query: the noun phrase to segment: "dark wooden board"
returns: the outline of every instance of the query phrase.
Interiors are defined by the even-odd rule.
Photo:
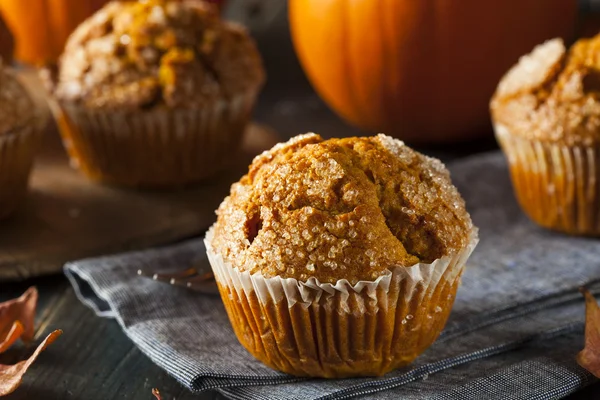
[[[55,329],[63,329],[63,335],[45,351],[24,377],[23,385],[14,393],[6,397],[7,400],[28,399],[63,400],[153,399],[151,388],[159,388],[165,399],[219,399],[224,398],[213,392],[194,394],[182,386],[139,351],[131,341],[127,339],[116,321],[97,317],[94,313],[77,300],[72,289],[64,277],[57,276],[40,279],[26,283],[0,283],[0,301],[19,296],[30,284],[36,284],[40,293],[36,323],[36,337],[34,345],[30,347],[17,344],[7,352],[0,355],[0,364],[12,364],[24,359],[32,353],[35,347],[49,332]]]
[[[0,222],[0,280],[17,280],[47,274],[60,272],[65,262],[80,258],[153,246],[168,243],[199,234],[209,226],[215,218],[214,211],[229,190],[230,185],[244,173],[253,156],[275,144],[278,140],[276,133],[261,125],[251,124],[245,135],[242,155],[230,171],[222,173],[191,189],[173,192],[163,191],[140,191],[114,188],[90,182],[77,171],[70,167],[53,123],[49,123],[45,139],[31,177],[29,195],[24,204],[13,217]],[[27,82],[37,96],[43,91],[31,76],[27,75]]]

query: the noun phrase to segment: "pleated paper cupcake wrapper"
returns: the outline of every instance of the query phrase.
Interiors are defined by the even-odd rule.
[[[35,153],[37,151],[41,137],[41,130],[33,126],[26,126],[14,132],[4,134],[0,133],[0,219],[7,217],[23,202],[27,189],[29,177]]]
[[[227,166],[241,146],[243,135],[255,101],[256,93],[248,93],[229,100],[221,100],[200,109],[161,109],[132,112],[114,110],[110,111],[89,110],[82,106],[52,101],[51,105],[59,125],[64,145],[69,154],[72,166],[79,169],[91,179],[111,184],[133,187],[179,187],[197,182],[212,175]]]
[[[596,145],[568,145],[525,139],[512,134],[507,128],[496,124],[495,129],[497,138],[508,160],[513,185],[517,199],[525,213],[535,222],[544,227],[571,234],[592,235],[600,235],[600,158],[600,148]]]
[[[466,261],[478,242],[476,229],[471,234],[469,245],[457,254],[441,258],[430,264],[421,263],[408,268],[400,267],[394,268],[373,281],[362,281],[353,285],[343,278],[334,284],[319,282],[315,277],[303,282],[290,278],[266,278],[260,273],[243,272],[226,261],[212,250],[212,227],[205,237],[207,252],[229,318],[240,343],[255,357],[272,368],[293,375],[331,378],[357,376],[378,376],[409,363],[430,346],[442,330],[449,315]]]

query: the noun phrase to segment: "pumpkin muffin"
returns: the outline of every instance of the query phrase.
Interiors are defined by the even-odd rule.
[[[536,47],[531,54],[524,56],[502,79],[491,102],[491,110],[497,138],[508,159],[513,184],[519,203],[531,219],[544,227],[572,234],[593,235],[600,234],[600,62],[600,35],[590,39],[583,39],[577,42],[567,51],[561,39],[554,39]]]
[[[465,262],[477,242],[477,234],[461,198],[442,163],[412,150],[399,141],[383,135],[373,137],[324,140],[316,134],[306,134],[279,145],[256,158],[243,178],[232,186],[231,192],[218,209],[218,219],[205,238],[208,254],[226,310],[238,339],[249,352],[270,367],[293,375],[330,378],[382,374],[411,362],[433,342],[441,331],[450,312]]]
[[[41,117],[37,114],[34,103],[25,89],[12,74],[5,69],[0,61],[0,219],[4,218],[13,212],[22,201],[26,193],[28,180],[35,152],[38,147],[41,135],[40,122]]]
[[[169,1],[165,0],[149,0],[129,2],[111,2],[79,26],[69,39],[57,69],[47,78],[65,145],[73,164],[93,180],[132,187],[177,187],[196,182],[214,173],[228,164],[234,157],[239,147],[257,95],[264,81],[264,74],[260,57],[254,43],[245,30],[239,26],[220,20],[217,10],[200,0]]]

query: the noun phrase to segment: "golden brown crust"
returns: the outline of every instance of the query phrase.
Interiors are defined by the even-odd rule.
[[[454,253],[466,246],[473,228],[462,199],[451,182],[447,171],[440,162],[413,151],[401,142],[385,136],[323,140],[318,135],[308,134],[293,139],[256,158],[250,167],[248,175],[232,186],[231,193],[220,206],[212,245],[225,259],[242,270],[259,271],[266,277],[278,276],[306,281],[310,276],[331,284],[342,278],[354,283],[361,280],[373,280],[393,266],[410,266],[420,262],[431,262],[444,255]]]
[[[502,79],[491,102],[491,111],[495,124],[509,130],[513,134],[526,138],[569,145],[589,145],[600,141],[600,36],[590,39],[581,39],[567,51],[560,39],[551,40],[535,48],[532,53],[523,57]]]
[[[34,104],[26,90],[14,75],[3,69],[0,62],[0,135],[10,133],[20,129],[25,126],[34,122],[35,114],[35,108]]]
[[[221,98],[229,99],[235,96],[258,90],[264,81],[264,74],[259,54],[252,40],[244,29],[236,25],[221,21],[215,9],[199,0],[186,0],[175,2],[163,0],[150,0],[142,2],[111,2],[79,26],[69,39],[60,63],[54,93],[59,100],[80,102],[91,108],[114,109],[135,109],[159,106],[197,108]]]

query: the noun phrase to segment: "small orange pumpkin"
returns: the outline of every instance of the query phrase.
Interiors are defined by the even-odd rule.
[[[14,48],[14,41],[11,33],[4,21],[0,13],[0,57],[3,63],[10,64],[12,60]]]
[[[412,142],[427,143],[455,141],[490,131],[488,102],[502,74],[535,45],[547,39],[560,36],[570,38],[574,31],[578,0],[289,0],[289,14],[292,37],[298,57],[310,81],[325,101],[344,118],[370,132],[382,131]]]
[[[34,64],[42,64],[54,62],[62,52],[65,42],[72,30],[104,4],[107,0],[0,0],[0,10],[4,16],[16,39],[16,58],[21,61]]]

